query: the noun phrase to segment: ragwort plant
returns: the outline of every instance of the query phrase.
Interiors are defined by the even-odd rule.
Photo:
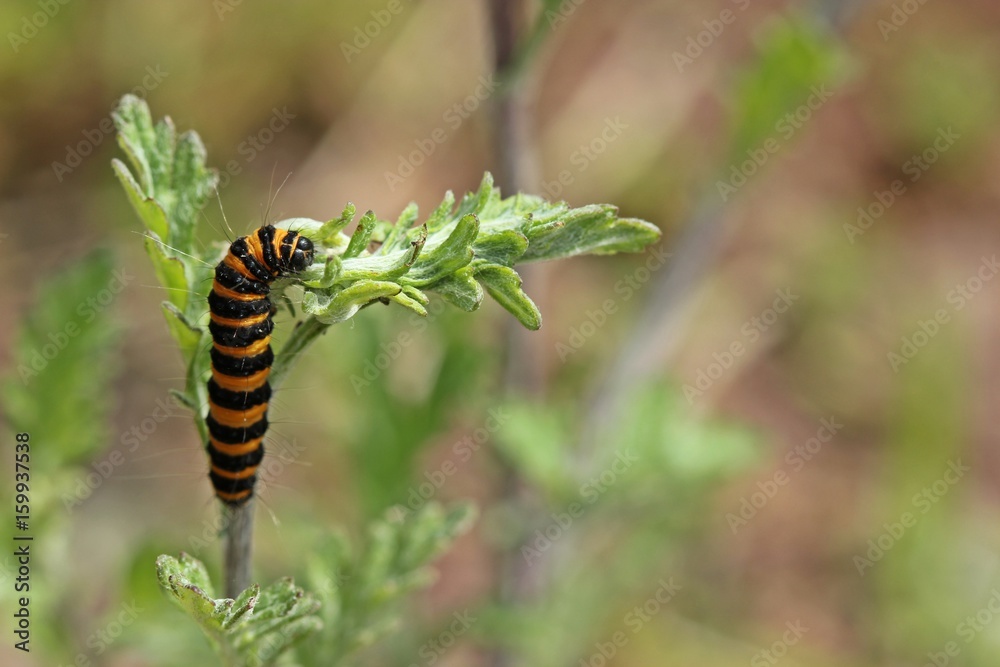
[[[364,307],[377,302],[395,304],[424,316],[431,292],[464,311],[477,311],[488,294],[528,329],[539,329],[542,319],[537,307],[523,290],[516,264],[582,255],[640,251],[660,237],[659,229],[646,221],[619,217],[616,207],[604,204],[575,208],[525,193],[503,198],[487,172],[478,190],[457,200],[452,193],[421,223],[416,205],[410,204],[393,223],[366,211],[350,235],[345,230],[356,220],[356,207],[348,202],[340,215],[328,221],[294,218],[274,223],[309,237],[316,247],[316,262],[304,272],[278,281],[272,286],[271,300],[291,307],[294,286],[303,316],[275,357],[269,382],[276,389],[303,352],[329,327],[354,317]],[[469,526],[471,513],[467,506],[447,511],[433,502],[402,519],[387,517],[370,527],[366,544],[355,552],[340,542],[331,550],[331,562],[310,562],[314,589],[308,593],[288,578],[262,588],[228,572],[226,597],[217,597],[204,565],[189,555],[159,557],[156,566],[162,589],[203,628],[225,665],[267,666],[293,651],[297,664],[333,666],[388,631],[393,623],[392,602],[429,581],[428,563]],[[192,410],[201,443],[206,443],[206,379],[210,370],[207,298],[213,270],[227,249],[221,242],[204,248],[195,240],[201,212],[218,187],[218,174],[206,165],[206,150],[193,130],[178,135],[169,117],[154,124],[147,103],[131,95],[123,97],[114,115],[120,145],[128,161],[113,160],[113,169],[146,229],[144,243],[158,279],[169,297],[162,305],[169,329],[186,362],[186,385],[174,395]],[[243,564],[249,577],[249,546]],[[238,520],[230,517],[230,534]]]

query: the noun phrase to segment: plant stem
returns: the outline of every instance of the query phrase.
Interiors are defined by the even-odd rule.
[[[503,191],[533,191],[539,182],[537,153],[534,146],[531,107],[534,95],[523,76],[548,30],[542,10],[526,40],[519,39],[527,7],[527,0],[487,0],[494,51],[494,67],[500,86],[494,102],[493,150],[498,182]],[[525,330],[515,321],[507,326],[506,362],[504,384],[508,394],[540,396],[545,388],[544,357],[537,334]],[[500,552],[495,596],[501,603],[513,604],[529,595],[534,587],[516,547]],[[526,508],[524,482],[515,467],[505,466],[502,496],[516,507]],[[522,271],[523,280],[536,294],[543,295],[547,276],[546,266],[528,265]],[[495,667],[504,667],[512,663],[512,657],[503,646],[494,649],[487,661]]]
[[[597,449],[605,442],[612,425],[619,421],[630,390],[658,372],[679,347],[697,290],[713,267],[726,232],[726,219],[723,208],[712,192],[703,196],[701,205],[675,243],[674,260],[661,275],[620,353],[589,403],[576,454],[577,472],[583,474],[597,454]]]
[[[521,30],[517,30],[517,23],[505,23],[505,17],[513,17],[515,21],[519,16],[523,16],[525,5],[523,0],[510,0],[506,3],[502,0],[488,0],[490,5],[492,30],[495,37],[502,37],[494,43],[504,47],[508,44],[513,47],[507,51],[507,57],[497,71],[504,76],[501,82],[501,94],[521,86],[523,76],[529,71],[534,59],[550,32],[550,25],[546,16],[545,1],[526,37],[520,40],[508,40],[506,36],[516,37]],[[506,30],[510,26],[514,26],[514,31]],[[505,10],[505,5],[510,7],[510,11]],[[494,49],[499,54],[501,50]]]
[[[652,285],[651,295],[645,302],[637,324],[588,404],[576,456],[577,472],[584,473],[601,443],[605,441],[614,424],[620,420],[627,402],[629,390],[664,372],[665,365],[672,362],[689,322],[693,300],[711,271],[725,239],[727,228],[725,207],[721,204],[713,186],[709,185],[701,196],[692,216],[674,244],[673,259],[670,265]],[[817,17],[827,23],[831,30],[842,36],[864,0],[820,0],[815,7]]]
[[[250,585],[252,562],[252,547],[254,503],[252,497],[246,504],[234,507],[226,505],[222,506],[223,518],[226,532],[224,562],[225,572],[225,598],[235,598]]]
[[[520,55],[522,48],[518,38],[525,8],[525,0],[490,0],[489,5],[494,44],[494,67],[500,87],[496,95],[494,109],[494,159],[496,163],[497,181],[503,191],[514,192],[533,189],[538,183],[537,161],[532,134],[530,107],[531,97],[529,87],[522,79],[524,63]]]
[[[330,325],[321,322],[314,316],[309,316],[294,329],[274,361],[269,379],[272,390],[278,387],[292,367],[301,353],[320,335],[325,332]]]
[[[533,191],[539,182],[537,153],[534,146],[531,108],[533,97],[530,84],[524,77],[531,55],[537,50],[546,31],[537,26],[547,27],[541,11],[527,40],[519,39],[526,12],[527,0],[487,0],[493,42],[494,68],[500,87],[494,100],[493,153],[498,183],[502,190],[509,192]],[[544,361],[538,336],[525,330],[514,321],[507,325],[507,355],[505,384],[508,391],[538,395],[544,388]],[[540,297],[544,297],[547,267],[533,263],[521,269],[522,280]]]
[[[252,566],[252,552],[254,503],[253,498],[245,504],[237,507],[223,505],[222,510],[225,529],[224,565],[225,571],[225,597],[235,598],[250,585]],[[272,389],[277,388],[294,363],[300,353],[330,326],[310,316],[294,330],[276,358],[269,379]]]

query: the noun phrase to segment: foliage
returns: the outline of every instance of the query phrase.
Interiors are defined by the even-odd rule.
[[[319,557],[314,557],[309,564],[310,579],[322,598],[322,615],[327,629],[318,646],[298,652],[302,665],[319,667],[340,664],[359,650],[372,644],[395,628],[399,619],[395,605],[404,595],[427,585],[436,577],[427,565],[448,548],[456,538],[469,528],[474,515],[471,506],[462,505],[446,513],[440,504],[431,502],[416,512],[409,513],[395,507],[368,527],[366,542],[358,553],[352,553],[344,539],[332,539]]]
[[[195,620],[219,651],[225,665],[245,665],[249,667],[262,667],[273,664],[278,656],[301,638],[323,627],[316,615],[319,601],[294,585],[291,579],[284,579],[263,590],[255,583],[236,599],[215,599],[212,585],[204,565],[183,552],[178,559],[164,555],[156,559],[157,575],[162,587],[167,590],[173,601]]]
[[[419,511],[405,515],[396,510],[371,525],[362,548],[353,553],[343,537],[331,536],[325,545],[308,559],[307,576],[316,593],[308,593],[287,577],[263,589],[255,584],[241,593],[236,599],[216,598],[208,572],[201,562],[183,552],[179,558],[163,555],[156,560],[157,578],[170,597],[200,627],[227,666],[268,667],[295,645],[298,664],[316,667],[339,664],[391,631],[398,621],[396,605],[404,595],[428,584],[435,577],[428,565],[470,526],[473,513],[468,505],[447,512],[437,503],[430,503]],[[301,641],[314,633],[319,635],[306,644]]]
[[[301,288],[305,318],[278,352],[269,380],[276,387],[300,354],[329,326],[349,319],[372,302],[396,303],[426,318],[430,291],[464,311],[477,311],[487,293],[529,329],[541,327],[541,313],[523,290],[514,264],[580,255],[638,251],[659,238],[659,229],[644,221],[619,217],[616,207],[601,204],[576,208],[524,194],[503,198],[487,173],[478,190],[457,201],[451,191],[419,226],[417,206],[409,205],[393,223],[366,212],[349,235],[344,230],[355,221],[357,208],[348,202],[340,216],[326,222],[295,217],[276,223],[313,239],[318,260],[302,274],[276,282],[271,298],[291,304],[285,290],[294,284]],[[227,665],[269,666],[301,638],[321,628],[319,606],[327,626],[320,640],[298,656],[303,665],[333,665],[377,639],[393,626],[388,603],[428,581],[427,561],[442,551],[468,525],[469,511],[463,508],[447,514],[432,502],[405,521],[377,521],[371,528],[367,547],[355,557],[335,539],[325,561],[313,564],[312,575],[322,593],[315,598],[285,579],[264,590],[254,585],[234,599],[215,599],[206,569],[194,559],[162,556],[157,562],[160,583],[208,636]],[[202,250],[196,242],[197,219],[219,179],[206,165],[205,149],[195,132],[177,133],[169,117],[155,124],[144,100],[125,95],[114,115],[120,144],[130,164],[114,159],[113,168],[147,230],[145,245],[159,280],[169,293],[162,309],[187,364],[186,387],[177,397],[193,408],[204,404],[209,342],[204,305],[212,273],[225,248],[217,244]],[[207,434],[203,416],[196,410],[195,420],[203,440]],[[336,583],[322,575],[330,571],[341,573]]]
[[[115,352],[119,331],[111,316],[115,291],[128,276],[116,269],[110,253],[98,252],[72,263],[47,278],[38,289],[37,306],[27,315],[14,337],[11,368],[0,381],[0,394],[10,431],[6,442],[14,442],[13,432],[30,434],[29,489],[30,508],[27,531],[18,534],[31,536],[31,576],[47,583],[31,592],[31,615],[49,622],[36,624],[31,648],[48,657],[61,659],[71,651],[72,618],[59,612],[60,595],[77,595],[83,581],[76,569],[59,565],[70,530],[72,513],[94,492],[86,477],[94,472],[88,466],[111,442],[108,420],[114,406],[112,384],[119,368]],[[12,554],[0,558],[0,600],[25,594],[12,583],[19,566]],[[0,484],[0,499],[7,508],[14,507],[14,483]],[[11,545],[15,524],[12,516],[0,529],[0,538]],[[13,444],[7,450],[13,457]]]
[[[716,511],[711,504],[714,490],[758,459],[758,437],[746,428],[692,416],[680,389],[664,382],[634,387],[628,395],[630,407],[615,428],[615,438],[592,459],[578,460],[579,452],[571,447],[577,432],[573,426],[583,418],[578,405],[540,407],[526,402],[512,406],[510,424],[497,438],[501,452],[541,493],[518,508],[520,531],[513,540],[518,564],[543,583],[532,606],[509,605],[492,608],[483,622],[485,633],[525,664],[569,664],[582,661],[580,636],[602,636],[602,624],[610,622],[616,631],[622,627],[622,612],[650,595],[664,577],[682,568],[677,544],[694,541],[711,528]]]
[[[89,460],[104,447],[109,435],[104,420],[113,404],[106,390],[117,369],[113,350],[118,331],[105,314],[116,294],[124,287],[108,253],[100,252],[86,258],[53,275],[41,288],[37,297],[39,305],[26,318],[15,342],[13,370],[3,381],[3,399],[14,428],[19,431],[27,431],[40,442],[61,442],[70,444],[36,461],[36,471],[40,473],[57,470],[64,465],[79,465]],[[57,402],[43,401],[40,397],[61,397]]]

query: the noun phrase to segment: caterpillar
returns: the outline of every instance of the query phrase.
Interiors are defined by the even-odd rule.
[[[206,447],[211,466],[209,475],[217,497],[228,505],[242,505],[252,497],[258,467],[264,456],[263,439],[268,426],[267,412],[271,389],[268,379],[274,357],[270,345],[274,309],[268,296],[272,282],[281,276],[302,271],[313,263],[314,248],[311,240],[295,232],[266,225],[247,236],[236,239],[215,269],[214,281],[208,300],[210,315],[209,329],[213,343],[211,351],[211,376],[207,385],[209,405],[206,421],[209,437]]]

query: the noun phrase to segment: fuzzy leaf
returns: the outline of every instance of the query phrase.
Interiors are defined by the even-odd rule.
[[[446,239],[438,245],[427,243],[423,254],[409,272],[405,280],[407,284],[425,288],[471,263],[474,256],[472,245],[479,231],[479,221],[474,214],[468,214],[460,219]]]
[[[521,288],[522,281],[519,275],[512,269],[502,266],[492,265],[481,268],[475,271],[475,276],[488,292],[500,305],[517,318],[522,325],[531,330],[538,330],[541,325],[541,315],[534,303]]]
[[[395,508],[369,527],[366,542],[355,556],[343,539],[332,539],[322,552],[313,556],[309,566],[310,576],[323,601],[325,631],[318,647],[310,646],[309,652],[301,651],[299,657],[304,666],[317,667],[338,664],[353,653],[371,644],[391,630],[398,620],[396,604],[402,596],[433,581],[434,575],[428,565],[470,527],[474,514],[471,507],[465,504],[446,512],[439,503],[431,502],[415,512]]]
[[[407,207],[395,224],[376,220],[370,212],[361,220],[346,250],[341,255],[344,270],[333,279],[320,280],[321,265],[306,273],[306,311],[330,323],[354,316],[370,289],[373,299],[387,297],[413,310],[413,304],[404,297],[396,298],[384,283],[437,292],[450,302],[468,312],[479,308],[485,289],[528,328],[539,328],[542,316],[522,289],[512,266],[519,262],[561,258],[586,253],[637,252],[659,238],[659,229],[644,221],[618,217],[617,209],[609,205],[595,205],[572,209],[564,203],[550,203],[539,197],[520,194],[504,199],[487,172],[478,191],[466,194],[458,204],[450,192],[422,226],[413,226],[418,218],[416,206]],[[338,221],[321,226],[319,231],[329,238],[330,231],[345,227],[354,208],[349,206]],[[373,238],[383,240],[382,245],[369,253],[366,249]],[[367,289],[354,287],[363,280],[368,283]],[[348,293],[339,303],[335,300],[342,291]]]
[[[381,299],[397,295],[402,291],[402,287],[397,283],[385,281],[364,280],[353,284],[349,287],[338,292],[333,297],[325,297],[309,291],[304,294],[303,303],[303,308],[306,313],[315,317],[320,321],[326,324],[333,324],[350,318],[362,307]]]
[[[511,229],[492,233],[483,233],[477,238],[473,248],[476,258],[474,262],[478,264],[483,263],[496,264],[509,267],[522,257],[528,248],[529,240],[521,231]]]
[[[199,625],[226,664],[237,664],[249,667],[264,667],[275,664],[279,657],[305,636],[320,629],[323,625],[318,615],[320,604],[318,600],[294,585],[291,579],[285,578],[264,589],[255,584],[245,590],[235,599],[216,599],[204,564],[182,552],[179,559],[164,555],[157,559],[157,576],[161,586],[178,606]]]
[[[375,215],[372,211],[368,211],[361,219],[353,235],[347,248],[342,255],[345,260],[356,257],[368,246],[375,228],[377,219]]]
[[[617,208],[609,205],[591,205],[575,209],[562,211],[555,218],[551,214],[555,211],[549,211],[545,218],[532,225],[528,232],[529,245],[521,260],[534,261],[559,258],[589,253],[600,254],[611,254],[621,252],[638,252],[658,239],[661,232],[654,226],[642,220],[619,218]]]
[[[125,165],[119,159],[112,159],[112,166],[115,173],[125,190],[130,202],[149,230],[159,238],[165,238],[168,234],[168,225],[165,212],[155,199],[146,195],[142,188]]]
[[[470,312],[477,310],[482,303],[485,293],[483,288],[473,275],[472,267],[467,267],[438,282],[435,286],[435,291],[451,304],[465,311]]]
[[[191,358],[198,349],[205,331],[189,321],[182,311],[170,301],[164,301],[162,305],[170,331],[187,358]]]
[[[185,251],[194,246],[194,235],[199,213],[218,182],[218,173],[205,167],[206,151],[198,135],[187,131],[178,138],[172,122],[168,116],[154,126],[147,103],[134,95],[125,95],[113,114],[120,144],[137,174],[130,183],[138,186],[143,200],[155,202],[165,216],[167,228],[163,229],[161,220],[147,220],[148,211],[138,210],[151,231],[167,244]],[[115,169],[123,179],[124,165],[119,161]]]

